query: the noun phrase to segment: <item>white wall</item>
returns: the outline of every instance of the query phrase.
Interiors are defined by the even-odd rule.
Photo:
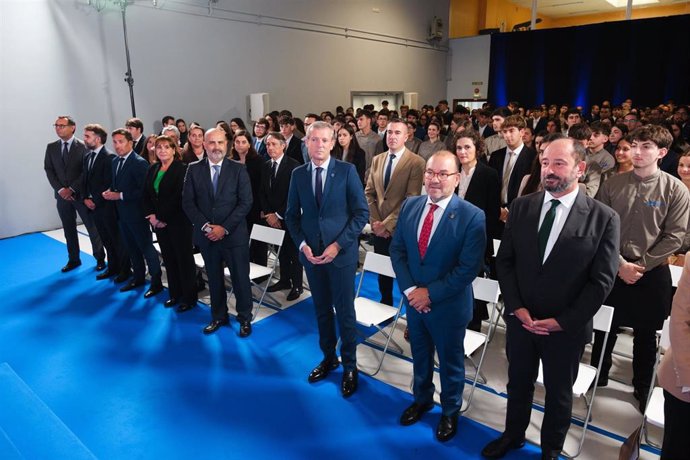
[[[480,89],[480,99],[485,99],[488,92],[491,36],[489,35],[449,40],[450,79],[447,83],[447,99],[473,99],[475,87]],[[475,85],[474,82],[481,82],[481,85]]]
[[[215,16],[255,22],[243,23],[208,16],[207,0],[157,0],[161,8],[153,8],[150,0],[137,0],[127,9],[128,27],[137,111],[148,134],[166,113],[208,125],[221,118],[246,117],[248,93],[269,92],[271,109],[290,108],[298,117],[309,111],[333,110],[339,104],[347,107],[351,90],[397,90],[419,92],[420,101],[434,103],[446,96],[446,51],[402,46],[401,41],[368,33],[349,33],[367,38],[397,42],[393,44],[331,35],[345,27],[423,41],[432,16],[441,16],[447,25],[449,1],[401,0],[348,0],[220,0]],[[60,226],[51,191],[43,171],[44,146],[57,138],[52,127],[57,114],[71,114],[77,122],[79,137],[84,123],[99,122],[109,130],[122,126],[131,113],[128,89],[123,79],[126,71],[120,10],[110,6],[99,13],[84,0],[1,0],[0,5],[0,119],[6,132],[0,151],[0,238]],[[246,12],[277,18],[262,18],[263,25],[256,23],[258,17],[237,13]],[[92,0],[99,4],[113,3],[109,0]]]

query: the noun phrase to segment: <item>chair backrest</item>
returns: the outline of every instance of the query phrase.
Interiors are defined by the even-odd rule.
[[[372,252],[367,252],[366,255],[363,267],[364,270],[378,274],[387,276],[392,278],[396,278],[390,257]]]
[[[491,279],[478,277],[472,283],[473,287],[474,297],[475,299],[491,303],[497,303],[500,293],[500,287],[498,281]]]
[[[672,286],[677,287],[682,273],[683,271],[683,267],[678,266],[674,265],[669,265],[672,281]]]
[[[262,242],[273,245],[282,246],[285,233],[285,231],[283,230],[256,224],[253,224],[250,239]]]
[[[594,316],[593,321],[593,325],[594,329],[603,332],[609,332],[611,328],[611,325],[614,312],[614,308],[603,304]]]
[[[501,241],[500,239],[493,239],[493,247],[494,255],[496,255],[497,254],[500,247]]]
[[[670,340],[670,318],[666,318],[663,324],[659,343],[660,347],[664,349],[664,350],[668,349],[671,345]]]

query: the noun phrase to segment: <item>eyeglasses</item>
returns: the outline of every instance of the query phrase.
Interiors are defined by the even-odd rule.
[[[436,177],[441,181],[445,181],[446,180],[450,177],[459,174],[458,172],[453,173],[441,172],[435,172],[432,170],[425,170],[424,172],[424,176],[426,179],[430,179],[430,180]]]
[[[67,127],[70,125],[62,124],[55,124],[53,125],[55,128],[62,129]]]

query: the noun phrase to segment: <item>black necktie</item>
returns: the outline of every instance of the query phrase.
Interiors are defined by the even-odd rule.
[[[89,174],[90,176],[92,169],[93,165],[96,154],[93,150],[89,154],[88,159],[87,174]]]
[[[273,187],[277,171],[277,163],[274,159],[272,162],[271,171],[270,186]]]
[[[386,190],[389,184],[392,172],[392,167],[394,159],[395,161],[396,155],[391,153],[390,155],[389,153],[389,161],[386,168],[384,176],[384,190]]]
[[[547,212],[545,216],[541,226],[538,232],[538,239],[540,259],[543,261],[546,247],[553,225],[556,213],[556,209],[560,202],[559,200],[553,199],[551,201],[551,208]]]
[[[323,186],[321,173],[324,168],[318,167],[315,170],[316,174],[315,181],[315,196],[318,208],[320,208],[322,203],[323,195]]]
[[[123,166],[123,164],[125,160],[123,157],[119,157],[121,158],[118,158],[118,164],[116,170],[116,179],[119,175],[119,173],[120,173]]]
[[[68,149],[68,142],[63,142],[62,157],[63,162],[65,163],[67,162],[69,150]]]

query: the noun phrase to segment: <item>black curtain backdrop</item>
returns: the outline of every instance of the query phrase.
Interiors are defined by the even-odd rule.
[[[544,103],[580,105],[587,111],[592,104],[600,104],[604,99],[618,105],[627,98],[632,98],[634,106],[653,106],[671,99],[679,103],[690,102],[690,15],[615,22],[567,28],[496,34],[491,35],[491,49],[488,99],[498,105],[505,105],[510,101],[519,101],[525,108]]]

